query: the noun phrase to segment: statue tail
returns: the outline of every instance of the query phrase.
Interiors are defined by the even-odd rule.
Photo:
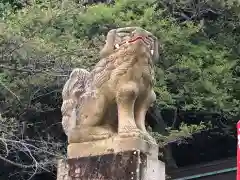
[[[68,135],[69,130],[76,126],[77,117],[76,112],[76,107],[78,103],[78,99],[85,91],[85,85],[86,81],[89,76],[90,73],[86,70],[84,69],[76,68],[71,73],[69,78],[65,84],[62,91],[62,97],[63,101],[61,109],[62,115],[62,125],[64,132]]]

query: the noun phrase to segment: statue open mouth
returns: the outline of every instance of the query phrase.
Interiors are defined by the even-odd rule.
[[[151,44],[149,42],[151,41],[148,37],[138,36],[136,37],[135,38],[124,42],[119,44],[115,44],[115,49],[117,49],[124,44],[127,44],[135,42],[139,40],[143,41],[151,50],[149,51],[151,51],[151,55],[153,55],[154,51],[151,47]]]

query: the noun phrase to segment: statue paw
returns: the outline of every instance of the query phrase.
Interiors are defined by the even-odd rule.
[[[157,144],[157,140],[156,142],[155,138],[152,137],[148,132],[144,132],[144,136],[143,134],[145,140],[153,144]]]
[[[144,134],[143,133],[140,129],[136,128],[129,130],[125,129],[119,130],[118,134],[119,136],[124,138],[129,137],[135,137],[144,138]]]
[[[73,129],[72,130],[68,136],[68,142],[71,143],[80,143],[84,142],[95,141],[100,140],[107,139],[113,136],[114,132],[109,128],[103,127],[77,127]]]

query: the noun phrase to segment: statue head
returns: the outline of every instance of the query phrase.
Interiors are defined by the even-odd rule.
[[[142,44],[150,51],[152,58],[153,61],[157,61],[159,57],[158,49],[159,47],[158,43],[158,39],[151,33],[145,30],[140,27],[124,27],[126,28],[122,28],[114,29],[109,31],[106,38],[106,42],[104,47],[100,54],[101,57],[105,57],[109,55],[114,53],[116,51],[122,46],[132,46],[130,45],[140,42],[138,41],[142,41]]]

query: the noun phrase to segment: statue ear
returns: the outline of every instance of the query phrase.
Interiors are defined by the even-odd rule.
[[[154,41],[154,47],[153,60],[155,62],[157,62],[159,58],[159,43],[157,38],[155,36]]]
[[[116,37],[116,29],[113,29],[109,31],[106,37],[106,39],[105,44],[103,48],[100,52],[100,58],[106,57],[107,56],[111,54],[114,50],[115,41]]]

